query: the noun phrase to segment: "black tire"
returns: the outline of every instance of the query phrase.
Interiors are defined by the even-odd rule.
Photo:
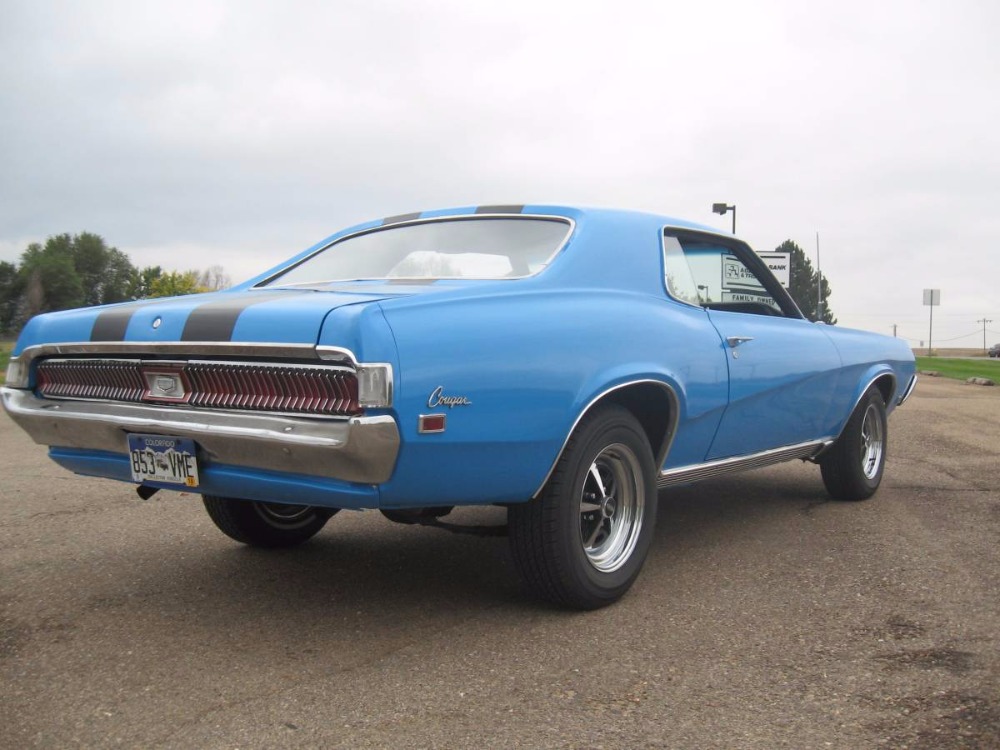
[[[654,461],[648,439],[638,421],[626,409],[613,405],[598,408],[578,424],[541,495],[529,502],[512,505],[508,510],[509,539],[516,568],[529,590],[537,596],[557,604],[578,609],[594,609],[611,604],[623,596],[637,578],[648,553],[656,518],[657,496]]]
[[[301,505],[291,505],[250,501],[203,495],[203,503],[210,518],[221,531],[234,540],[251,546],[269,548],[294,546],[306,541],[320,531],[337,509],[323,508]]]
[[[871,386],[862,398],[838,439],[819,459],[824,484],[830,495],[836,500],[858,501],[870,498],[878,489],[883,475],[888,445],[888,428],[885,404],[881,393],[876,386]]]

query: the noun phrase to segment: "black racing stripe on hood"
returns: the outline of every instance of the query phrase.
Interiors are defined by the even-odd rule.
[[[475,211],[476,214],[518,214],[522,213],[524,209],[524,205],[518,205],[513,204],[509,205],[485,205],[477,207]]]
[[[235,299],[224,299],[206,303],[192,310],[187,319],[181,337],[182,341],[221,342],[230,341],[237,321],[242,312],[250,306],[270,301],[282,297],[287,298],[293,293],[284,291],[272,293],[253,292],[252,297],[240,296]]]
[[[90,341],[123,341],[130,320],[136,310],[135,306],[115,308],[101,312],[96,318],[90,336]]]
[[[384,218],[381,225],[383,226],[414,220],[420,218],[421,214],[419,211],[414,213],[410,213]]]

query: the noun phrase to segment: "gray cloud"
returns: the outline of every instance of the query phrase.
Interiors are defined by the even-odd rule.
[[[94,2],[40,2],[7,8],[0,36],[9,63],[0,72],[0,258],[15,259],[26,242],[60,232],[95,231],[142,263],[182,268],[221,263],[237,278],[250,275],[348,223],[424,208],[506,201],[564,202],[639,208],[729,226],[707,210],[716,199],[737,204],[740,234],[763,251],[790,237],[811,252],[820,231],[823,266],[835,291],[831,302],[843,324],[925,338],[924,286],[944,289],[934,340],[968,335],[982,316],[1000,319],[996,289],[1000,162],[994,133],[1000,114],[1000,57],[992,38],[1000,12],[989,3],[720,3],[704,4],[509,2],[500,6],[458,2],[389,3],[369,2]],[[981,344],[981,333],[954,343]]]

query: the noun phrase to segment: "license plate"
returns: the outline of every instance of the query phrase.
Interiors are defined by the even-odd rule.
[[[132,479],[136,482],[155,482],[182,485],[188,487],[197,487],[199,483],[198,470],[194,441],[190,439],[152,435],[128,434],[128,441]]]

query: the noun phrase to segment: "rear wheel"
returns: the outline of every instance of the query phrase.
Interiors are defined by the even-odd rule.
[[[583,609],[595,609],[615,602],[629,589],[641,570],[651,542],[657,507],[655,469],[649,442],[639,423],[626,409],[609,405],[584,418],[570,439],[542,495],[528,502],[511,506],[508,511],[511,549],[518,570],[525,583],[536,595],[562,605]]]
[[[284,547],[297,545],[309,539],[322,529],[328,520],[338,510],[304,505],[294,505],[249,501],[204,495],[203,502],[210,518],[221,531],[236,541],[256,547]]]
[[[879,487],[884,471],[888,438],[886,410],[882,394],[876,386],[871,386],[862,398],[837,441],[819,460],[823,479],[828,492],[834,499],[853,501],[863,500],[872,496]]]

